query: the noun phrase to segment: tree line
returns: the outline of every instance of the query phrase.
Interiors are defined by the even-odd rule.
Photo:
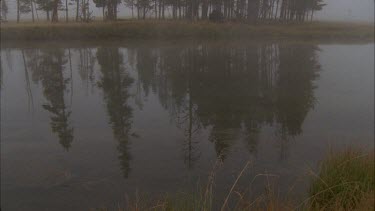
[[[21,20],[21,14],[31,14],[32,22],[39,19],[38,11],[44,12],[45,17],[48,21],[55,22],[61,21],[59,18],[59,11],[65,13],[65,21],[67,22],[73,19],[78,22],[87,22],[93,19],[92,10],[89,3],[93,3],[97,8],[101,8],[103,20],[110,21],[118,20],[118,14],[126,10],[130,11],[132,18],[143,19],[149,18],[158,19],[178,19],[195,21],[198,20],[208,20],[220,22],[225,21],[238,21],[251,23],[255,23],[261,21],[272,21],[285,22],[296,21],[301,22],[313,19],[314,12],[322,9],[325,5],[323,0],[16,0],[17,22]],[[8,8],[7,4],[11,0],[1,0],[1,13],[2,19],[6,19]],[[69,7],[73,7],[74,11],[69,11]]]

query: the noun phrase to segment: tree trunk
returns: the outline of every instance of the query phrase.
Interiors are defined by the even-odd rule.
[[[282,0],[281,4],[280,13],[280,18],[283,22],[285,20],[286,14],[286,0]]]
[[[162,0],[159,0],[159,11],[158,18],[161,19],[161,17],[162,11],[161,13],[162,9]]]
[[[193,18],[194,20],[198,20],[199,16],[199,2],[195,0],[192,1],[194,1],[193,10]]]
[[[102,16],[104,22],[105,20],[105,5],[103,5],[102,8]]]
[[[111,1],[108,1],[107,4],[107,18],[108,20],[112,20],[113,18],[113,10],[112,6]]]
[[[132,20],[134,17],[134,0],[132,0],[131,8],[132,16]]]
[[[70,101],[71,105],[69,106],[72,106],[73,100],[73,74],[72,67],[71,56],[71,52],[69,47],[68,50],[69,59],[70,73],[70,80],[71,88],[70,93],[71,91]]]
[[[279,6],[279,0],[277,0],[276,5],[276,10],[274,16],[275,21],[277,19],[277,15]]]
[[[58,22],[58,6],[59,0],[54,0],[52,14],[52,22]]]
[[[81,19],[82,21],[86,21],[87,17],[86,19],[86,4],[85,0],[82,0],[81,5],[81,13],[82,11]]]
[[[68,16],[68,0],[65,1],[66,5],[66,22],[70,21],[67,19],[69,19]]]
[[[224,1],[223,6],[224,6],[223,11],[224,9],[224,14],[223,15],[226,20],[228,14],[227,13],[227,1]]]
[[[20,2],[19,1],[21,0],[17,0],[17,23],[19,23],[20,19]]]
[[[179,19],[181,19],[181,4],[179,0],[178,3],[178,9],[179,15]]]
[[[34,4],[34,8],[37,20],[38,22],[39,20],[38,11],[35,7],[35,2]]]
[[[155,0],[154,2],[155,6],[154,4],[155,15],[155,19],[157,19],[157,0]]]
[[[86,4],[87,4],[86,11],[87,13],[86,16],[87,14],[86,21],[87,22],[91,21],[90,20],[90,4],[88,0]]]
[[[248,0],[247,17],[248,21],[254,23],[256,22],[258,16],[259,8],[259,0]]]
[[[113,10],[114,16],[114,20],[117,20],[117,1],[115,1],[113,2],[114,6],[113,4],[114,12]]]
[[[34,13],[34,11],[33,0],[30,0],[30,3],[32,15],[32,22],[35,22]]]
[[[76,10],[76,22],[78,22],[79,18],[79,0],[75,0],[77,1]]]

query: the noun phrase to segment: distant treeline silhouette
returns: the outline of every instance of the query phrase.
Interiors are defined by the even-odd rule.
[[[321,10],[324,5],[323,0],[91,0],[62,0],[17,0],[16,4],[17,14],[17,22],[19,22],[21,13],[31,13],[32,20],[39,19],[38,11],[43,11],[46,15],[48,21],[55,22],[59,22],[59,10],[65,12],[65,21],[68,22],[70,17],[74,17],[77,22],[81,21],[86,22],[92,20],[92,8],[90,8],[90,3],[94,3],[97,7],[102,9],[103,20],[108,21],[113,21],[118,19],[118,13],[123,13],[126,8],[130,11],[133,18],[144,19],[148,18],[159,19],[164,19],[168,18],[190,20],[209,20],[218,22],[226,20],[254,23],[258,21],[273,21],[284,22],[297,21],[301,22],[313,19],[313,15],[315,11]],[[1,9],[2,19],[6,19],[8,8],[7,4],[10,0],[1,0]],[[74,7],[74,11],[69,11],[69,6]],[[122,3],[125,7],[119,7]]]

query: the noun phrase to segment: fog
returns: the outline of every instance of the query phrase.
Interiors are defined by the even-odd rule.
[[[353,21],[370,22],[374,22],[374,0],[325,0],[326,5],[323,10],[317,13],[316,19],[322,20],[341,21]]]
[[[355,22],[374,22],[374,0],[325,0],[326,5],[322,11],[317,12],[315,16],[315,20],[330,21]],[[8,4],[9,11],[8,16],[8,20],[16,20],[16,0],[6,0]],[[132,16],[129,10],[125,8],[123,4],[119,5],[119,17],[126,18]],[[93,16],[99,18],[102,13],[100,8],[96,8],[91,0],[90,10],[93,12]],[[31,18],[31,14],[22,14],[21,17],[23,20]],[[38,11],[39,18],[41,19],[45,18],[44,12]],[[69,8],[70,8],[72,16],[73,18],[73,11],[76,7],[72,4]],[[63,17],[65,16],[64,12],[60,12],[59,16]]]

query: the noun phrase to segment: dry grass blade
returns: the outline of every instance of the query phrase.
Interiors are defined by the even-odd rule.
[[[224,210],[230,196],[232,192],[238,181],[241,177],[244,172],[250,164],[250,162],[249,160],[241,171],[239,175],[237,177],[228,194],[224,201],[223,206],[222,204],[221,211],[223,211]]]

